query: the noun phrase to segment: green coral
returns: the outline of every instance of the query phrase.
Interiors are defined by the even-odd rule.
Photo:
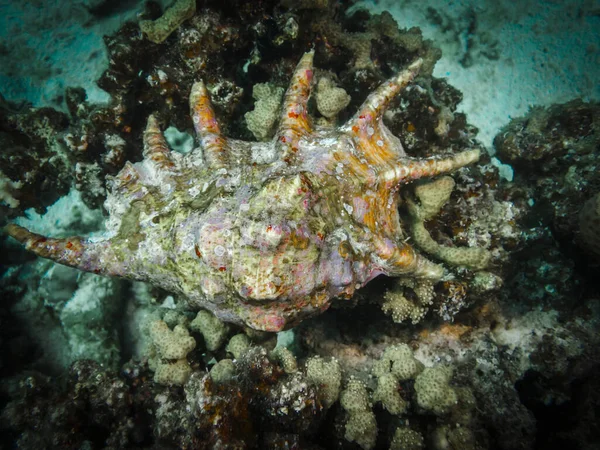
[[[389,450],[422,450],[424,447],[424,439],[422,435],[418,432],[410,428],[403,426],[397,428],[394,434]]]
[[[324,406],[327,408],[331,407],[338,399],[340,392],[342,376],[341,370],[338,361],[334,359],[327,361],[318,356],[308,358],[306,365],[306,376],[310,383],[318,388]]]
[[[256,101],[254,106],[254,110],[246,113],[245,117],[248,129],[251,131],[257,140],[262,141],[268,140],[272,136],[274,126],[279,118],[284,89],[273,85],[269,83],[258,83],[253,88],[253,97]]]
[[[252,342],[246,334],[240,333],[232,337],[226,347],[226,351],[230,353],[237,359],[244,353],[252,346]]]
[[[337,87],[331,79],[327,77],[321,77],[317,85],[316,102],[318,111],[325,117],[330,120],[335,118],[339,112],[347,106],[350,102],[351,98],[343,88]]]
[[[389,412],[394,415],[398,415],[406,412],[409,403],[405,401],[400,394],[398,379],[393,374],[389,373],[379,377],[376,390],[373,394],[373,400],[376,402],[381,402],[382,406]]]
[[[405,279],[399,278],[395,283],[394,287],[388,290],[384,295],[384,301],[381,307],[383,312],[391,316],[394,322],[399,323],[409,320],[414,324],[419,323],[425,316],[433,300],[434,291],[432,282],[425,280],[417,280]],[[409,300],[405,292],[407,288],[411,290],[413,294]]]
[[[296,372],[298,368],[297,360],[291,351],[287,348],[283,346],[277,346],[271,353],[271,357],[276,361],[280,363],[285,373],[290,374]]]
[[[457,393],[449,384],[452,377],[452,368],[445,366],[437,366],[432,368],[427,368],[416,378],[414,387],[416,392],[417,402],[420,407],[433,412],[437,415],[442,415],[448,413],[452,407],[456,405],[458,401]]]
[[[230,329],[228,325],[221,321],[211,313],[202,309],[197,314],[196,318],[190,323],[190,329],[201,334],[203,336],[207,350],[213,352],[219,349],[225,342]]]
[[[147,37],[151,41],[155,43],[161,43],[186,20],[194,16],[196,9],[196,4],[195,0],[178,0],[158,19],[153,21],[149,20],[143,20],[139,22],[140,29]]]
[[[218,362],[211,368],[210,373],[211,378],[218,384],[222,384],[231,381],[235,376],[236,371],[234,362],[230,359],[223,359]]]
[[[181,359],[186,357],[188,353],[194,349],[196,344],[194,339],[190,336],[188,330],[184,327],[180,325],[176,325],[172,331],[163,320],[158,320],[150,323],[150,336],[160,357],[166,359]]]
[[[351,378],[348,383],[345,390],[341,393],[340,400],[341,405],[348,414],[348,418],[345,427],[345,439],[351,442],[355,442],[365,450],[371,450],[375,445],[378,431],[375,416],[370,405],[368,393],[364,383],[356,379]]]
[[[188,330],[183,325],[177,325],[171,330],[165,322],[160,319],[151,323],[149,327],[149,333],[155,352],[156,357],[149,360],[150,368],[154,370],[154,379],[158,384],[175,385],[183,385],[187,380],[191,374],[192,370],[186,358],[188,354],[195,348],[196,342],[189,334]]]
[[[377,377],[377,387],[373,395],[373,400],[377,402],[381,402],[382,406],[392,414],[396,415],[404,413],[408,406],[408,402],[403,399],[399,391],[399,381],[415,378],[423,369],[422,363],[414,358],[413,353],[409,346],[405,344],[400,344],[386,348],[380,359],[375,363],[372,370],[372,374]]]
[[[423,371],[423,364],[415,358],[412,349],[406,344],[398,344],[386,348],[381,357],[375,364],[372,371],[373,375],[380,377],[392,373],[397,379],[402,381],[414,378]]]
[[[419,201],[419,205],[411,200],[407,201],[411,223],[411,229],[410,233],[415,242],[422,250],[451,265],[462,266],[475,270],[486,268],[491,258],[491,254],[486,249],[475,247],[450,247],[439,244],[432,238],[424,223],[434,217],[448,200],[455,186],[454,180],[448,176],[444,176],[432,181],[422,183],[415,188],[415,195]]]

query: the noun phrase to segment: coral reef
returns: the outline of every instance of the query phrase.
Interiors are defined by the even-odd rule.
[[[411,201],[407,201],[410,216],[412,220],[411,227],[411,235],[419,247],[431,255],[449,264],[463,266],[476,270],[484,269],[489,263],[491,256],[487,250],[475,247],[471,248],[456,248],[440,245],[433,239],[425,227],[425,221],[432,219],[448,200],[455,185],[454,180],[450,177],[441,177],[434,181],[420,185],[415,188],[414,193],[421,204],[417,205]]]
[[[104,238],[102,202],[110,214],[107,229],[121,240],[120,268],[133,266],[139,253],[152,256],[160,287],[84,273],[34,257],[7,238],[3,243],[0,318],[0,446],[8,448],[271,449],[382,449],[523,450],[595,447],[598,441],[600,291],[597,284],[598,104],[579,101],[532,110],[527,117],[514,119],[496,138],[497,156],[515,172],[512,184],[501,178],[501,164],[482,153],[478,163],[429,179],[399,184],[397,174],[419,165],[451,163],[478,146],[476,131],[456,109],[463,96],[446,82],[430,75],[440,52],[415,29],[400,31],[388,13],[372,16],[345,3],[322,0],[241,2],[208,0],[193,15],[164,12],[153,2],[138,19],[159,23],[177,15],[156,44],[132,22],[106,38],[110,65],[98,83],[112,98],[107,105],[89,105],[81,88],[65,92],[66,113],[1,102],[0,212],[19,225],[54,238],[29,244],[69,259],[81,241],[60,238],[94,232],[85,245],[99,244]],[[285,242],[296,262],[318,244],[320,261],[337,261],[340,271],[314,270],[328,279],[328,290],[312,304],[296,303],[274,322],[267,296],[288,281],[303,292],[319,292],[302,276],[306,265],[299,264],[287,280],[263,276],[256,285],[273,288],[260,299],[242,291],[255,315],[239,321],[240,290],[213,297],[216,314],[185,303],[191,286],[211,290],[232,271],[196,272],[204,258],[215,263],[239,228],[241,237],[261,237],[257,253],[280,256]],[[389,248],[384,236],[437,274],[427,279],[401,263],[402,276],[347,281],[345,273],[360,274],[366,253]],[[174,236],[186,213],[230,206],[231,215],[214,213],[208,227],[163,255],[164,235]],[[313,204],[311,214],[295,216],[304,206],[288,207],[295,194]],[[406,152],[386,160],[377,143],[379,135],[390,150]],[[249,213],[253,219],[229,228],[222,221]],[[270,258],[268,268],[291,272],[283,258]],[[279,97],[292,76],[292,86],[282,107]],[[202,149],[196,149],[189,131],[196,128]],[[323,242],[309,238],[326,224]],[[379,95],[402,84],[402,95]],[[286,235],[278,223],[303,232]],[[364,208],[375,205],[379,213],[371,218]],[[359,171],[364,160],[378,172]],[[202,236],[213,247],[194,246]],[[376,122],[360,119],[366,108]],[[141,264],[135,277],[149,279]],[[421,58],[420,73],[410,63]]]
[[[420,450],[424,448],[424,440],[422,436],[417,432],[407,427],[398,427],[395,432],[393,439],[390,445],[390,450]]]
[[[506,277],[515,284],[521,297],[537,302],[550,302],[554,308],[570,304],[572,298],[577,298],[582,287],[581,275],[585,275],[587,270],[593,270],[595,258],[593,248],[585,240],[586,232],[581,229],[581,217],[591,213],[592,198],[600,191],[600,178],[597,171],[597,150],[600,143],[600,106],[596,103],[585,103],[578,100],[546,108],[536,107],[525,117],[517,118],[498,134],[494,142],[499,156],[515,167],[515,184],[508,189],[506,196],[514,204],[527,210],[524,244],[519,249],[519,264],[513,266],[514,273]],[[565,251],[570,257],[568,262],[563,261]],[[576,248],[577,244],[585,250],[583,254]],[[575,264],[581,265],[581,272],[575,268]],[[527,258],[520,258],[524,254],[528,254]]]
[[[342,377],[341,368],[336,360],[326,361],[317,356],[307,359],[306,366],[306,372],[307,378],[312,385],[318,386],[322,401],[325,408],[330,408],[338,399],[340,392]]]

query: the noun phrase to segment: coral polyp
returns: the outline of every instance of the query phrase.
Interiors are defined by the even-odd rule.
[[[442,276],[443,268],[422,256],[408,243],[400,225],[398,205],[401,186],[419,178],[448,173],[478,160],[480,152],[477,148],[448,156],[419,159],[408,157],[399,140],[386,128],[382,117],[391,100],[415,78],[423,61],[419,59],[370,94],[354,116],[341,126],[314,126],[306,108],[311,91],[313,51],[305,53],[295,70],[284,101],[275,136],[271,142],[249,142],[225,138],[220,131],[204,82],[195,82],[190,93],[190,111],[200,146],[185,156],[170,150],[156,118],[150,115],[144,135],[144,160],[135,164],[128,162],[117,176],[108,180],[110,190],[105,206],[109,214],[105,239],[43,237],[11,223],[5,230],[37,255],[86,271],[148,282],[178,295],[192,309],[208,309],[222,320],[268,331],[277,331],[293,326],[305,318],[326,310],[334,297],[348,297],[379,274],[436,280]]]

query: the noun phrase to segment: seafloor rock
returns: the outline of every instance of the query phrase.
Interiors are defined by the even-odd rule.
[[[526,117],[516,119],[500,132],[494,141],[500,158],[514,165],[515,173],[514,183],[506,188],[504,196],[515,205],[528,211],[522,220],[525,235],[516,258],[517,263],[508,277],[524,302],[550,304],[554,307],[572,307],[573,299],[580,297],[587,288],[588,281],[582,278],[595,270],[596,265],[593,247],[585,243],[588,226],[581,237],[580,217],[592,212],[585,202],[600,192],[600,174],[596,169],[599,162],[600,134],[600,104],[575,101],[546,108],[534,107]]]

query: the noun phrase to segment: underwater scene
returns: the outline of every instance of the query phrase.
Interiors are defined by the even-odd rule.
[[[305,450],[600,450],[600,5],[597,1],[357,0],[102,0],[0,1],[0,449]]]

